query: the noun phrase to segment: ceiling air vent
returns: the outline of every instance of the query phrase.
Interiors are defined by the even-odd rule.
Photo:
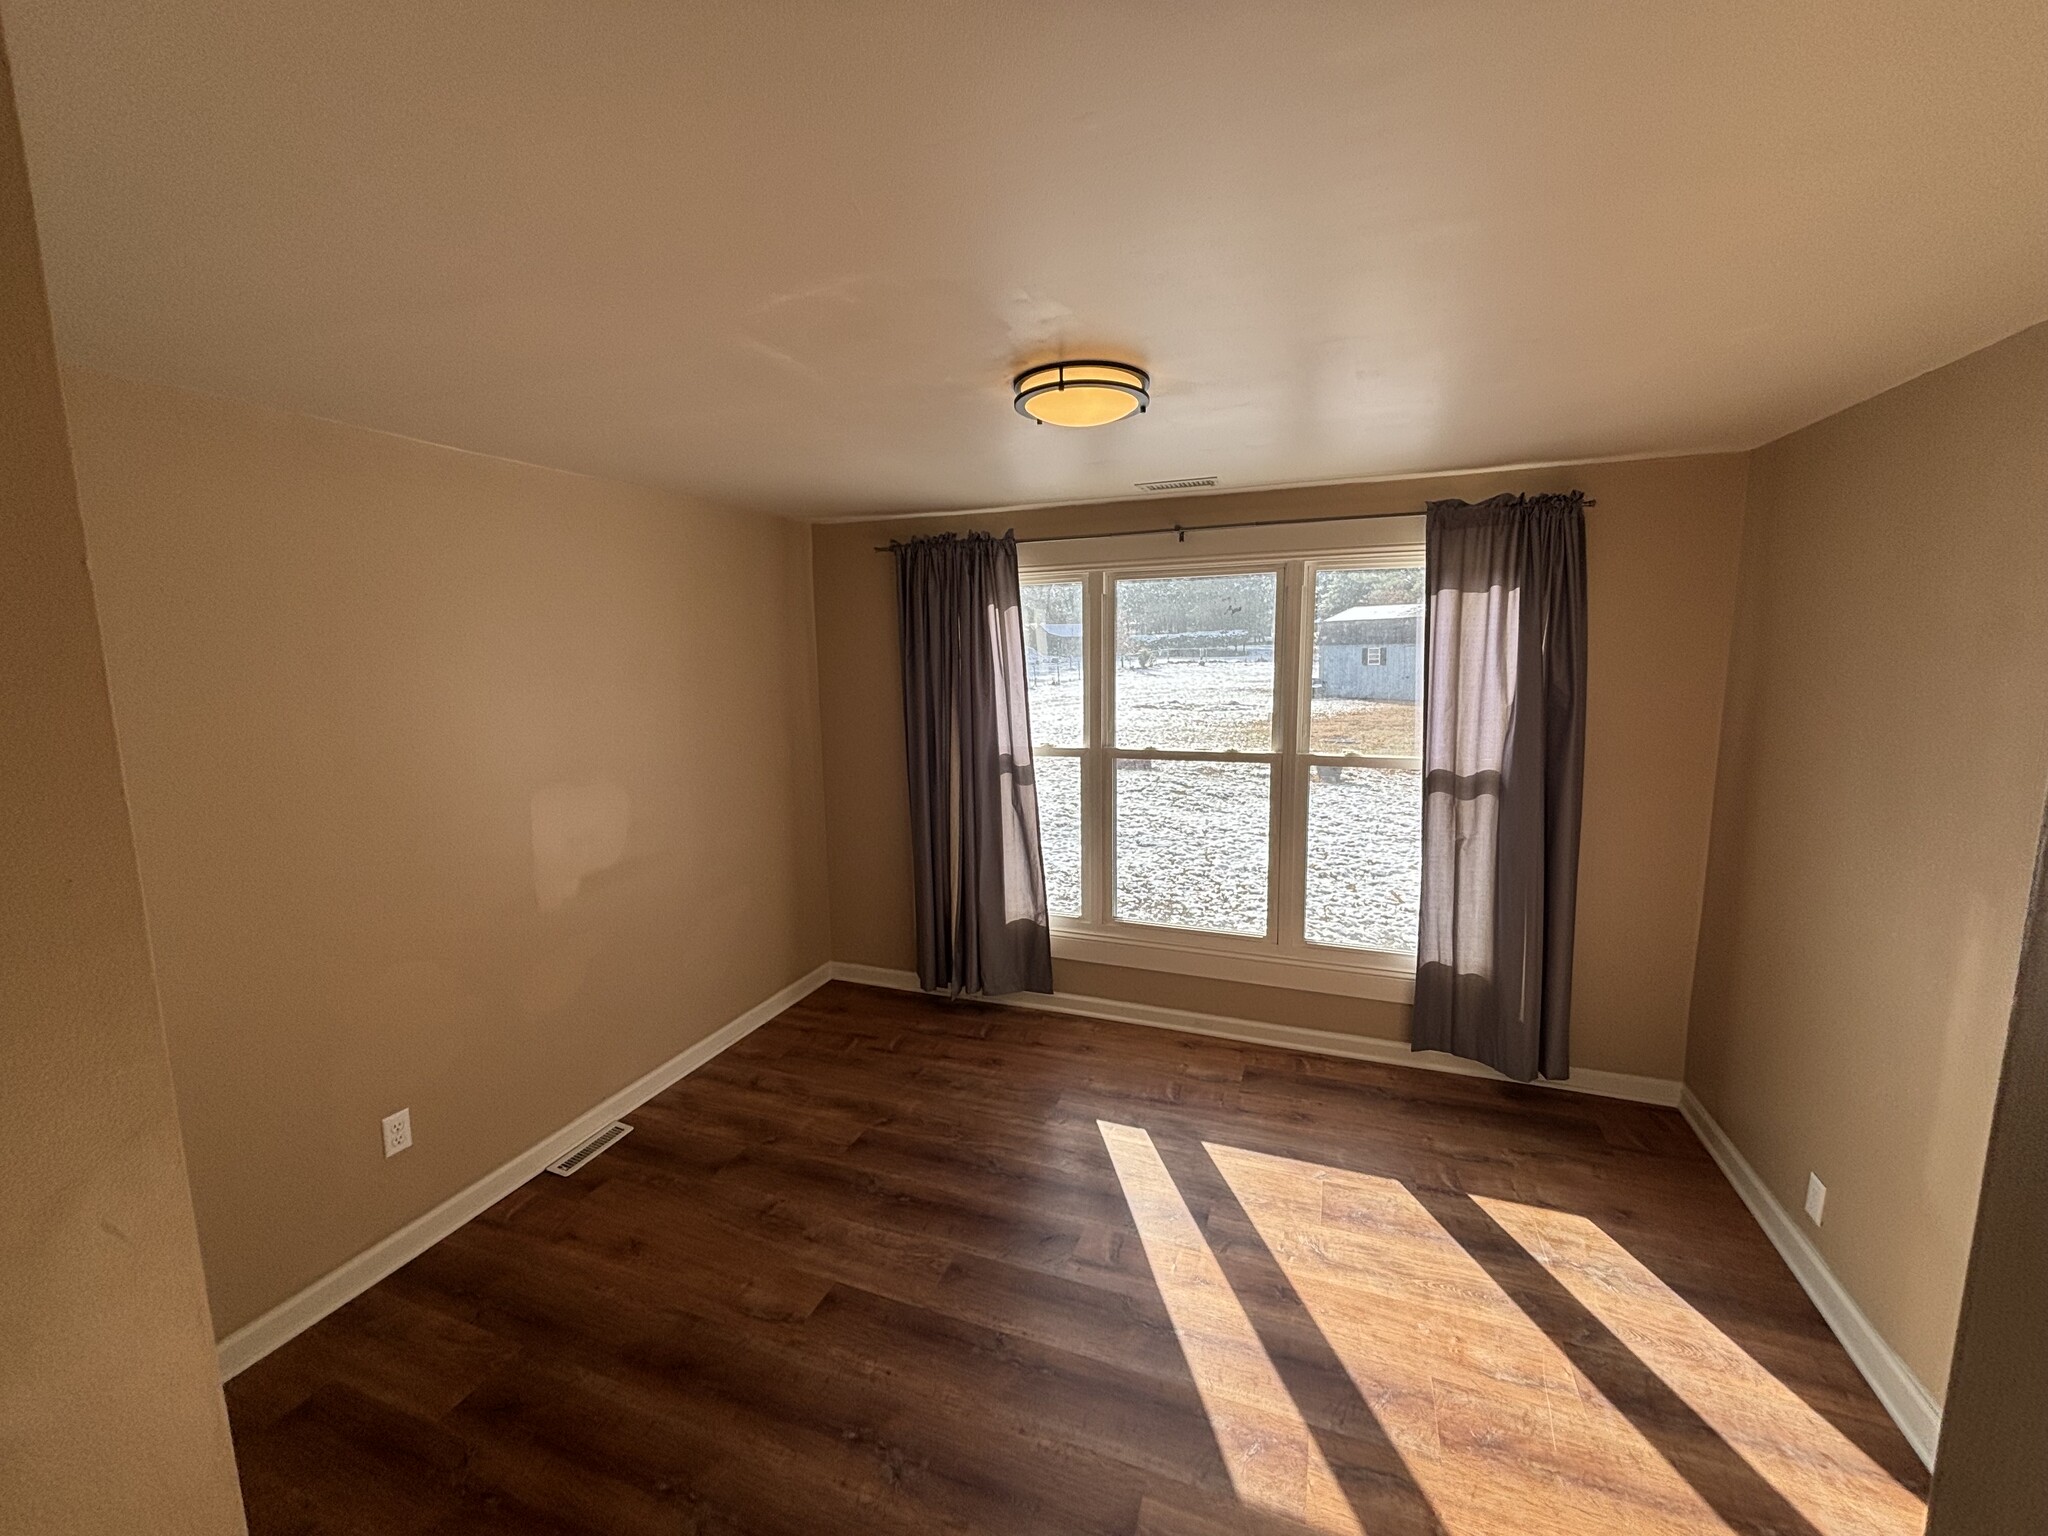
[[[1151,493],[1183,491],[1216,487],[1218,481],[1215,475],[1208,476],[1161,480],[1135,483],[1137,489]]]
[[[631,1132],[633,1127],[623,1122],[613,1122],[546,1167],[547,1171],[566,1177],[576,1172],[579,1168]]]

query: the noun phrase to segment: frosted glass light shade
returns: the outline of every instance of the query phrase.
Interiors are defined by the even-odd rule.
[[[1145,410],[1149,401],[1149,375],[1133,366],[1101,361],[1077,361],[1049,364],[1024,371],[1013,381],[1016,411],[1040,423],[1072,427],[1100,426]]]

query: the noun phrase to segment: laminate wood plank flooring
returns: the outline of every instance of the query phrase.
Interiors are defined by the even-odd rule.
[[[1670,1110],[1012,1008],[958,1003],[832,983],[630,1115],[637,1132],[566,1180],[544,1174],[229,1384],[228,1398],[252,1532],[283,1533],[1056,1533],[1060,1536],[1565,1536],[1907,1536],[1924,1526],[1924,1470],[1680,1116]]]

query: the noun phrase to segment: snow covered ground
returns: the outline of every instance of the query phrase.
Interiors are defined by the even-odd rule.
[[[1311,941],[1409,953],[1414,950],[1419,902],[1421,782],[1419,769],[1339,769],[1337,783],[1324,783],[1311,774],[1308,833],[1307,936]]]
[[[1122,920],[1257,935],[1266,927],[1267,811],[1269,770],[1266,765],[1129,761],[1117,765],[1116,915]]]
[[[1273,665],[1270,659],[1207,662],[1171,661],[1120,670],[1115,678],[1116,740],[1119,745],[1182,750],[1272,750]]]
[[[1269,771],[1264,764],[1124,762],[1118,766],[1116,912],[1122,920],[1258,935],[1265,928]],[[1408,769],[1343,768],[1311,771],[1307,935],[1313,942],[1398,951],[1413,950],[1419,885],[1420,774]],[[1270,660],[1170,662],[1116,676],[1119,742],[1182,750],[1270,750],[1272,679]],[[1036,766],[1049,899],[1054,913],[1079,914],[1079,761],[1041,755]],[[1318,700],[1335,706],[1329,728],[1319,706],[1314,733],[1322,749],[1412,753],[1413,711],[1407,707]],[[1035,680],[1030,700],[1038,740],[1079,745],[1082,719],[1080,679]]]
[[[1167,661],[1146,669],[1126,668],[1116,673],[1116,738],[1120,745],[1182,750],[1271,751],[1273,679],[1270,659],[1207,662]],[[1318,697],[1311,702],[1311,747],[1318,752],[1413,756],[1419,754],[1413,705]],[[1033,678],[1029,695],[1035,741],[1075,747],[1082,744],[1083,690],[1077,667]]]
[[[1040,755],[1034,760],[1040,825],[1040,836],[1049,912],[1057,916],[1080,916],[1082,896],[1080,860],[1080,760],[1073,758]]]

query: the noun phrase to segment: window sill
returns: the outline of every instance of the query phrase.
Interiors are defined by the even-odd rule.
[[[1129,934],[1068,926],[1054,918],[1051,949],[1055,959],[1126,967],[1280,988],[1411,1004],[1415,993],[1412,957],[1373,954],[1354,961],[1316,954],[1287,954],[1266,946],[1192,934],[1183,936],[1160,930],[1140,930]]]

